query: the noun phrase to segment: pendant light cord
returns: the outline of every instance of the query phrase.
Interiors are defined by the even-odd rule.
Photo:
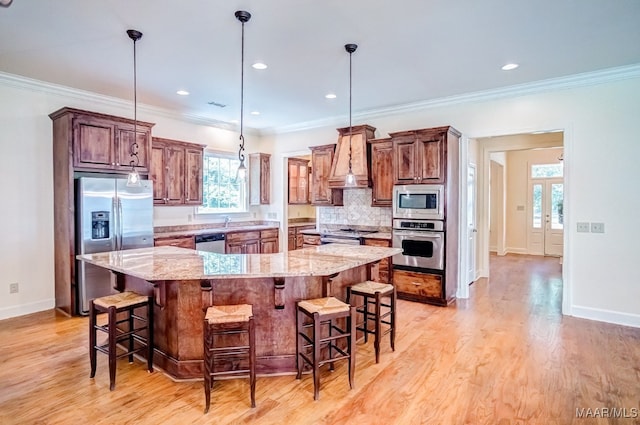
[[[243,163],[245,158],[243,153],[244,149],[243,123],[244,109],[244,28],[245,22],[241,20],[242,25],[241,48],[241,102],[240,125],[240,137],[239,135],[240,143],[240,147],[238,156],[239,162]]]
[[[136,46],[137,40],[141,35],[137,38],[133,38],[134,46],[134,61],[133,59],[134,67],[134,123],[133,142],[131,145],[131,149],[130,153],[131,159],[130,164],[132,168],[139,165],[138,147],[137,140],[137,67]]]
[[[352,52],[349,52],[349,174],[352,174]]]

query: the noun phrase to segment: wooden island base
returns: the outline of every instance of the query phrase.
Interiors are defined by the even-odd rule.
[[[155,295],[157,305],[154,309],[154,338],[155,348],[154,363],[174,379],[200,379],[203,375],[203,327],[204,311],[208,305],[241,304],[252,304],[255,321],[257,373],[263,375],[296,373],[296,324],[295,309],[296,301],[327,296],[335,296],[342,300],[346,298],[346,285],[367,280],[375,263],[339,272],[335,277],[302,276],[279,278],[255,278],[188,280],[168,280],[151,283],[135,277],[116,272],[118,289],[135,291],[147,295]],[[202,290],[210,287],[211,291]]]

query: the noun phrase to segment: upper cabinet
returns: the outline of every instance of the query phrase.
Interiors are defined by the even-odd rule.
[[[457,142],[460,136],[459,132],[451,127],[439,127],[435,128],[390,133],[393,144],[393,168],[394,184],[441,184],[446,182],[447,144],[452,138]]]
[[[72,144],[72,163],[75,171],[93,171],[123,173],[128,173],[131,168],[131,150],[134,140],[134,121],[129,119],[85,111],[69,108],[63,108],[49,115],[54,121],[67,122]],[[137,121],[136,134],[138,160],[136,166],[137,171],[141,174],[147,174],[149,169],[152,123]]]
[[[297,158],[288,158],[288,204],[309,204],[309,173],[308,160]]]
[[[332,162],[336,146],[336,144],[329,144],[320,146],[310,147],[312,154],[312,166],[311,195],[310,201],[312,205],[321,206],[329,206],[333,205],[338,206],[343,206],[343,189],[331,189],[329,185],[329,180]]]
[[[339,133],[338,141],[331,167],[331,172],[329,178],[329,186],[333,188],[344,188],[346,184],[346,177],[349,172],[350,166],[355,178],[355,187],[365,188],[371,186],[370,175],[370,148],[367,141],[374,138],[375,128],[368,125],[355,126],[337,129]]]
[[[391,137],[390,138],[374,139],[368,141],[371,147],[371,169],[372,191],[372,206],[392,206],[393,176],[393,145]]]
[[[263,153],[253,153],[249,155],[249,195],[250,205],[255,205],[270,204],[270,155]]]
[[[202,205],[202,171],[204,146],[196,144],[154,137],[152,145],[150,179],[153,181],[154,203],[160,205]]]

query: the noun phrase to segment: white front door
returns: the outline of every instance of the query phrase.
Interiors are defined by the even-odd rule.
[[[476,280],[476,237],[477,233],[476,222],[476,166],[471,164],[468,167],[467,190],[467,223],[468,245],[467,278],[467,282],[470,284]]]
[[[530,194],[531,204],[531,211],[529,225],[528,250],[530,254],[557,256],[563,256],[563,204],[564,200],[563,185],[563,180],[560,178],[548,178],[544,179],[537,179],[532,181]]]

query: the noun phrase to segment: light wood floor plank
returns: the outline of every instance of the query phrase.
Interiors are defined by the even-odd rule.
[[[576,408],[626,408],[627,415],[640,408],[640,330],[560,315],[562,286],[558,259],[511,255],[491,258],[491,278],[478,281],[471,286],[471,297],[445,309],[400,300],[396,351],[391,353],[387,337],[382,345],[381,363],[375,365],[372,342],[358,345],[355,389],[350,391],[344,362],[333,372],[322,370],[320,400],[314,403],[312,377],[306,374],[300,382],[292,376],[258,377],[256,394],[257,408],[250,409],[248,380],[231,380],[215,383],[210,414],[204,415],[203,381],[175,382],[160,372],[148,374],[142,361],[130,365],[122,358],[118,364],[116,391],[110,392],[106,356],[99,355],[96,379],[89,379],[88,339],[88,318],[66,318],[51,311],[0,321],[0,424],[245,424],[545,424],[640,424],[640,418],[576,418]]]

